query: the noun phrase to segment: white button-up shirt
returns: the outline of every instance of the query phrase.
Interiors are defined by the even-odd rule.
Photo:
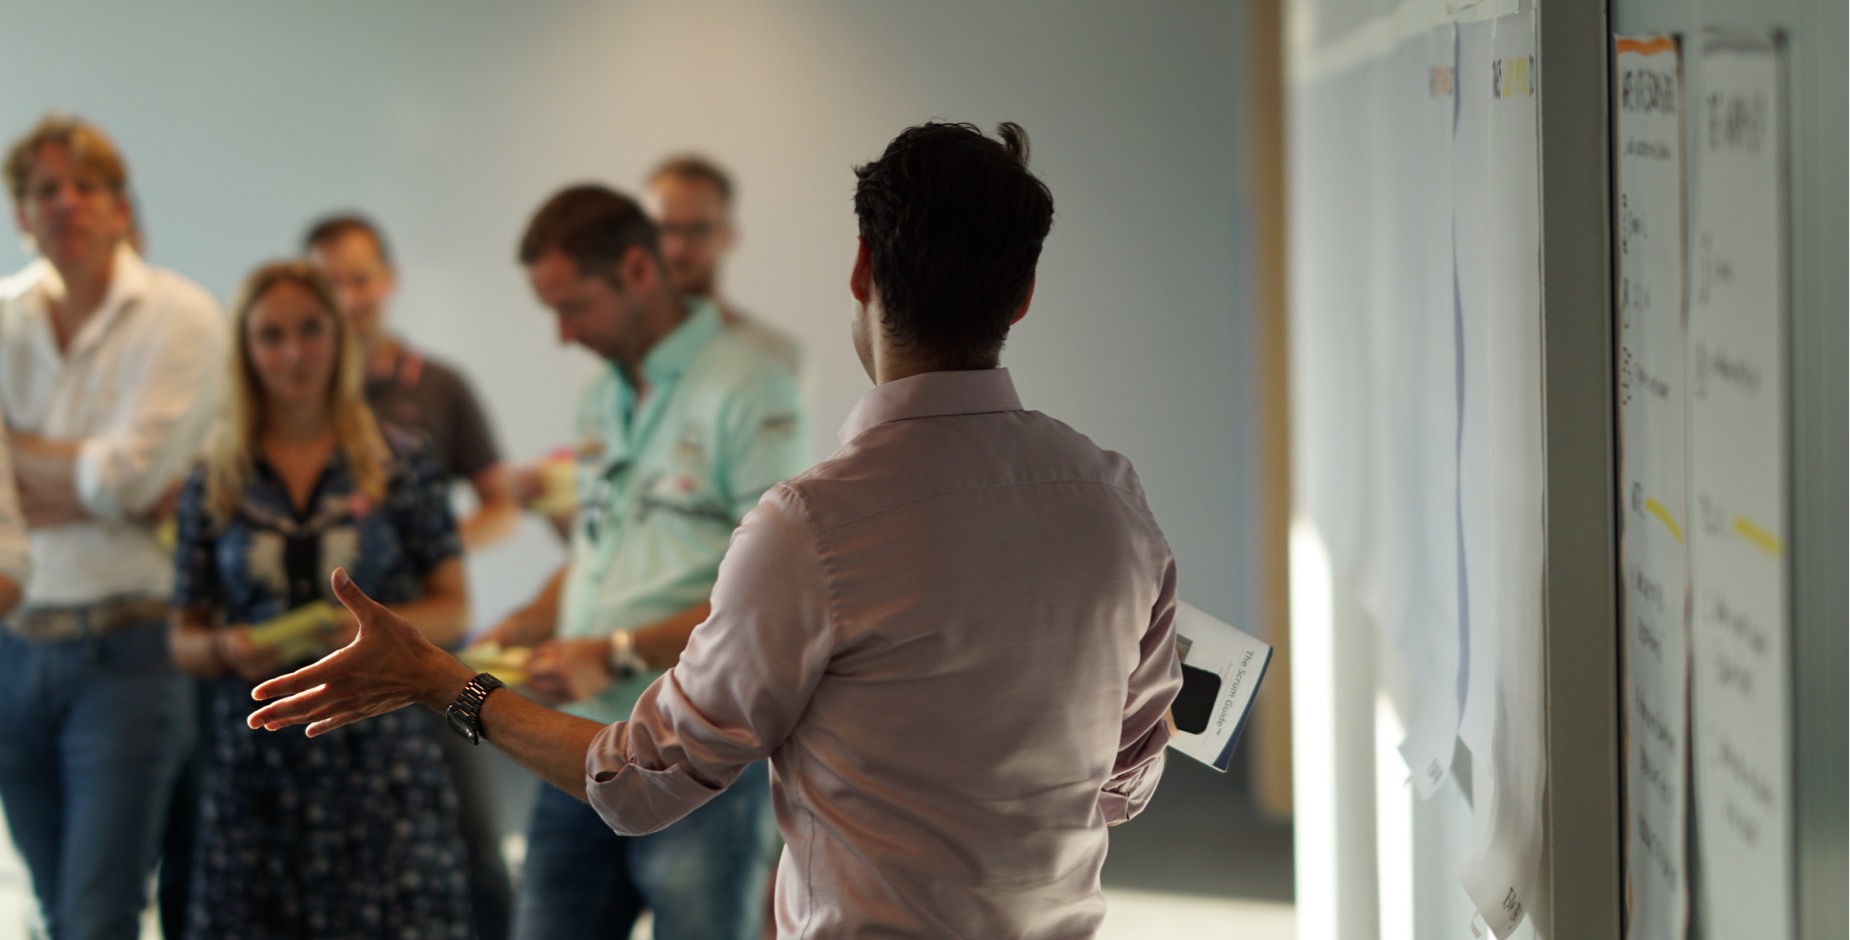
[[[1163,716],[1182,684],[1174,642],[1175,568],[1129,462],[1043,414],[1022,410],[1005,370],[925,373],[874,388],[849,417],[836,455],[768,493],[740,526],[719,571],[710,619],[695,629],[680,662],[645,692],[629,720],[604,729],[587,756],[588,800],[610,826],[624,834],[658,830],[712,797],[753,760],[772,759],[777,819],[788,843],[778,875],[776,910],[779,937],[888,937],[1079,938],[1093,936],[1105,912],[1099,881],[1111,825],[1142,810],[1160,779],[1168,733]]]
[[[82,442],[74,471],[78,499],[92,518],[73,524],[31,530],[32,568],[25,594],[28,607],[78,605],[118,596],[166,596],[172,580],[172,560],[158,545],[151,525],[141,519],[187,471],[198,455],[217,407],[225,364],[225,325],[216,302],[204,289],[170,271],[149,266],[124,244],[114,258],[109,290],[100,308],[81,326],[65,353],[58,350],[48,302],[61,288],[48,266],[35,265],[9,280],[0,301],[0,410],[14,432]]]

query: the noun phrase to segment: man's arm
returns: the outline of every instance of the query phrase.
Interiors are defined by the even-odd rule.
[[[429,641],[417,628],[362,593],[341,568],[333,574],[334,593],[358,621],[358,634],[351,644],[298,671],[262,683],[251,693],[256,700],[280,699],[251,713],[248,726],[273,731],[303,723],[310,738],[363,719],[417,703],[441,712],[456,700],[475,672]],[[604,726],[554,711],[504,688],[488,696],[480,714],[480,725],[488,740],[531,771],[568,793],[584,800],[586,755],[591,742]]]
[[[632,834],[657,831],[701,805],[729,784],[743,768],[780,748],[804,712],[833,655],[834,638],[822,565],[796,498],[779,489],[741,527],[716,581],[712,616],[695,632],[679,663],[646,691],[629,721],[606,726],[554,712],[504,689],[488,696],[480,721],[491,742],[558,787],[587,800],[616,832]],[[253,698],[277,700],[251,714],[250,727],[273,730],[305,723],[311,736],[416,702],[441,709],[453,702],[473,673],[353,587],[343,572],[335,573],[335,592],[361,622],[356,642],[310,666],[256,687]]]
[[[465,549],[474,552],[510,537],[517,528],[522,512],[513,492],[511,475],[505,464],[498,462],[470,477],[470,483],[477,497],[477,509],[458,526]]]
[[[1115,826],[1129,820],[1145,809],[1160,780],[1165,760],[1165,751],[1171,735],[1167,713],[1181,687],[1180,661],[1176,656],[1174,618],[1176,599],[1176,573],[1172,557],[1167,561],[1162,584],[1148,625],[1139,642],[1139,661],[1129,680],[1118,752],[1111,777],[1101,791],[1099,805],[1108,826]]]
[[[556,631],[564,582],[570,570],[569,563],[562,566],[549,578],[535,597],[528,604],[506,616],[501,622],[478,638],[477,644],[492,643],[504,646],[531,647],[550,639]]]
[[[76,466],[81,447],[80,441],[54,440],[35,435],[17,434],[11,436],[10,442],[20,506],[27,525],[33,528],[46,528],[79,522],[90,518],[90,513],[83,506],[76,487]]]
[[[584,700],[599,694],[614,680],[609,667],[612,650],[612,635],[554,640],[538,647],[528,665],[529,687],[540,700],[555,705]],[[711,601],[704,601],[650,626],[631,631],[635,650],[644,665],[653,670],[667,670],[677,663],[694,629],[710,616]]]
[[[23,600],[23,589],[30,572],[30,548],[27,532],[28,522],[20,511],[12,468],[11,452],[4,426],[4,420],[0,418],[0,617],[7,615]]]
[[[185,473],[201,445],[216,405],[225,338],[220,316],[208,297],[201,292],[196,296],[176,296],[143,359],[129,366],[137,373],[119,392],[123,403],[106,428],[80,439],[15,436],[19,481],[28,517],[36,525],[65,524],[85,518],[124,520],[144,516],[161,502],[175,480]]]

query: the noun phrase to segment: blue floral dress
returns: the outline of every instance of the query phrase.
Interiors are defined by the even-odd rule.
[[[308,740],[299,729],[272,733],[248,729],[251,684],[231,674],[216,681],[212,718],[213,758],[206,771],[187,919],[188,938],[468,938],[469,911],[455,788],[442,759],[433,722],[403,709]],[[181,495],[174,604],[218,610],[225,624],[257,623],[319,599],[333,600],[328,584],[333,568],[344,565],[360,588],[387,606],[417,600],[425,575],[462,550],[440,469],[417,439],[387,432],[393,458],[384,501],[375,506],[358,489],[338,451],[321,474],[304,513],[293,509],[282,480],[262,458],[233,518],[219,521],[205,510],[203,471],[193,473]]]

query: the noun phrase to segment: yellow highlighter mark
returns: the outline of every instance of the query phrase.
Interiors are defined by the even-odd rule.
[[[1777,558],[1783,556],[1783,546],[1780,539],[1745,517],[1736,516],[1732,522],[1735,532],[1748,540],[1772,557]]]
[[[1665,507],[1654,498],[1647,497],[1645,504],[1646,511],[1657,518],[1667,529],[1672,536],[1678,543],[1682,543],[1684,538],[1681,528]]]

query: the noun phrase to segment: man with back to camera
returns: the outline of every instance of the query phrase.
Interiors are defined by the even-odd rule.
[[[377,223],[359,213],[337,213],[320,218],[306,231],[301,248],[307,260],[328,283],[345,319],[351,325],[365,361],[365,395],[378,420],[423,434],[448,478],[468,482],[476,497],[476,510],[458,525],[465,547],[473,553],[513,535],[521,514],[486,415],[467,379],[460,371],[413,348],[386,327],[387,308],[397,292],[398,274],[386,237]],[[443,734],[444,756],[459,798],[458,819],[467,858],[474,940],[501,940],[509,934],[514,892],[495,823],[495,766],[449,734]]]
[[[216,304],[204,290],[172,272],[148,266],[129,243],[128,174],[118,149],[99,128],[77,118],[47,116],[9,150],[5,170],[18,224],[46,263],[11,281],[0,303],[0,407],[11,430],[10,447],[21,510],[28,526],[32,566],[22,607],[7,617],[0,647],[0,802],[31,877],[47,932],[53,938],[135,938],[166,801],[192,731],[190,690],[168,653],[166,618],[173,563],[156,538],[151,516],[190,466],[208,429],[220,387],[225,335]]]
[[[448,710],[454,726],[486,738],[566,792],[585,797],[613,830],[646,833],[715,798],[743,767],[768,755],[776,769],[778,821],[788,843],[776,889],[779,936],[1087,937],[1095,933],[1105,912],[1099,877],[1108,846],[1106,829],[1142,811],[1160,778],[1169,731],[1163,716],[1182,683],[1174,646],[1175,568],[1129,462],[1043,414],[1023,410],[998,357],[1010,326],[1026,314],[1052,209],[1049,191],[1028,171],[1026,135],[1005,123],[999,144],[968,125],[928,124],[908,129],[859,171],[855,202],[861,236],[850,279],[855,349],[876,386],[850,414],[836,455],[769,492],[738,529],[714,589],[711,617],[695,630],[681,660],[641,697],[629,721],[600,726],[538,707],[434,649],[336,573],[336,590],[363,623],[354,646],[254,691],[259,698],[287,697],[252,714],[253,728],[308,723],[310,735],[413,702]],[[597,675],[567,675],[593,688]]]
[[[580,184],[556,194],[536,211],[521,241],[519,255],[537,299],[555,313],[560,340],[584,346],[606,361],[581,398],[577,424],[577,521],[572,528],[568,564],[525,606],[484,635],[483,643],[535,647],[528,665],[530,690],[543,701],[602,724],[622,719],[658,673],[675,663],[692,628],[707,616],[711,589],[732,531],[766,489],[808,466],[805,421],[790,373],[759,348],[724,327],[712,304],[676,293],[663,267],[654,226],[635,201],[604,187]],[[516,915],[516,936],[533,939],[621,934],[644,908],[653,912],[656,936],[670,938],[756,937],[773,829],[767,768],[762,762],[744,771],[739,787],[663,831],[618,837],[585,805],[547,787],[534,808]]]

